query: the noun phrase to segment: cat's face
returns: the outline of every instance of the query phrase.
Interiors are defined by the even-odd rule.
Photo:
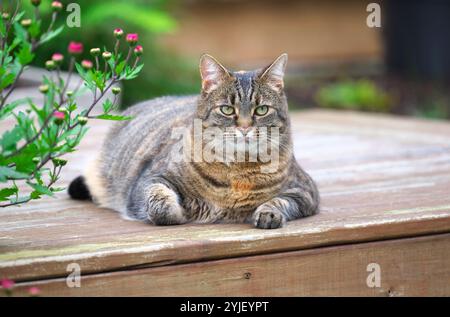
[[[241,138],[247,141],[258,138],[270,128],[277,128],[282,136],[289,130],[288,110],[286,98],[283,89],[283,78],[287,60],[287,54],[283,54],[268,66],[260,70],[232,72],[228,70],[212,57],[208,55],[202,56],[200,63],[200,71],[202,78],[202,91],[196,116],[202,120],[204,128],[217,127],[223,131],[224,136],[232,139]]]
[[[246,134],[251,133],[258,127],[278,127],[282,129],[287,123],[287,103],[283,88],[283,78],[287,60],[287,54],[283,54],[268,66],[260,70],[232,72],[226,69],[222,65],[209,55],[202,56],[200,63],[200,70],[202,78],[202,91],[200,104],[198,110],[198,117],[205,121],[204,126],[235,127],[237,131]]]

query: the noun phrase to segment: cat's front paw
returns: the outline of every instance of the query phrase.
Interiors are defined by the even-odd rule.
[[[283,214],[278,210],[271,207],[264,205],[260,205],[256,210],[253,215],[253,223],[256,228],[265,229],[274,229],[282,227],[285,222],[285,218]]]
[[[177,194],[173,190],[162,184],[152,184],[149,189],[148,214],[148,218],[150,222],[156,225],[174,225],[186,223],[187,221],[183,207],[179,203]]]

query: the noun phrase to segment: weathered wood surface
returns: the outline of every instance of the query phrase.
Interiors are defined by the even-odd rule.
[[[450,292],[450,233],[423,237],[364,243],[271,254],[175,265],[82,276],[79,287],[67,287],[65,278],[52,279],[39,282],[22,283],[15,291],[16,295],[26,294],[29,287],[36,286],[47,296],[130,296],[223,296],[227,297],[240,296],[405,296],[448,296]],[[377,264],[379,286],[372,282],[373,264]]]
[[[80,264],[83,274],[90,274],[137,268],[282,252],[353,243],[450,232],[450,123],[330,111],[306,111],[293,114],[293,127],[295,135],[295,152],[300,163],[318,183],[322,196],[322,206],[320,215],[291,222],[284,228],[276,230],[257,230],[246,224],[230,225],[187,225],[171,227],[157,227],[121,219],[116,213],[96,207],[92,204],[71,201],[65,193],[58,194],[58,199],[47,198],[24,205],[0,210],[0,277],[7,277],[20,281],[65,277],[67,264],[75,262]],[[61,184],[65,185],[78,174],[97,149],[106,130],[105,122],[97,122],[84,140],[80,151],[73,154]]]

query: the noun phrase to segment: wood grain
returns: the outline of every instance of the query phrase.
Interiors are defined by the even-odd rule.
[[[315,248],[319,247],[450,232],[450,124],[442,122],[330,111],[306,111],[292,114],[296,155],[300,163],[318,183],[322,196],[321,213],[316,216],[291,222],[284,228],[270,231],[255,229],[248,225],[187,225],[172,227],[157,227],[121,219],[115,212],[98,208],[92,204],[72,201],[62,192],[57,199],[47,198],[24,205],[0,210],[0,278],[7,277],[20,281],[33,280],[65,276],[67,264],[74,262],[79,263],[84,273],[97,273],[141,267],[147,267]],[[98,121],[90,130],[79,151],[72,154],[60,185],[67,185],[69,181],[80,173],[84,164],[93,157],[107,129],[106,122]]]
[[[22,283],[13,293],[17,295],[25,295],[30,286],[39,286],[43,296],[184,296],[223,296],[227,297],[240,296],[445,296],[450,294],[450,234],[436,236],[367,243],[335,247],[328,247],[311,250],[278,253],[274,254],[169,266],[111,273],[82,276],[79,288],[69,288],[64,278],[32,283]],[[373,262],[380,266],[380,287],[368,287],[367,279],[372,270],[367,268]]]

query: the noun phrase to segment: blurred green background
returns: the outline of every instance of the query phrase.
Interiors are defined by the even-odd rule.
[[[65,52],[70,40],[83,42],[85,46],[84,58],[89,58],[89,48],[107,46],[113,43],[112,29],[120,27],[127,33],[139,33],[140,43],[144,48],[144,70],[136,80],[125,82],[122,106],[126,107],[138,101],[162,95],[199,93],[198,59],[202,53],[210,53],[232,69],[249,69],[263,66],[283,52],[290,53],[286,83],[291,110],[316,107],[391,113],[433,118],[450,118],[450,58],[450,1],[379,1],[382,10],[382,28],[369,28],[366,23],[368,2],[356,0],[341,1],[321,0],[148,0],[81,0],[76,2],[81,6],[81,28],[67,28],[57,40],[41,48],[35,64],[41,67],[53,52]],[[41,7],[44,15],[50,16],[50,1],[43,0]],[[63,24],[68,13],[63,10],[58,22]],[[23,1],[24,6],[31,10],[30,1]],[[65,6],[72,1],[62,1]]]
[[[126,107],[138,101],[169,94],[190,94],[199,92],[198,79],[198,68],[196,60],[184,58],[161,47],[155,40],[157,36],[175,31],[178,26],[176,20],[170,15],[170,9],[178,4],[174,1],[156,0],[152,1],[124,0],[108,1],[77,0],[81,10],[81,28],[70,28],[66,26],[64,32],[59,35],[58,39],[41,47],[37,54],[37,58],[34,63],[41,68],[54,52],[66,53],[69,41],[76,41],[84,43],[84,52],[81,58],[86,59],[92,59],[89,53],[89,49],[95,47],[107,47],[111,51],[115,40],[113,36],[113,29],[122,28],[125,33],[139,33],[139,42],[144,48],[144,54],[142,60],[145,65],[143,72],[136,80],[124,82],[122,106]],[[39,7],[43,15],[50,19],[51,12],[44,3]],[[64,24],[68,13],[63,11],[58,17],[57,25]],[[30,13],[32,8],[28,1],[23,2]],[[122,42],[123,51],[126,52],[126,43]],[[63,68],[68,67],[66,58]]]

